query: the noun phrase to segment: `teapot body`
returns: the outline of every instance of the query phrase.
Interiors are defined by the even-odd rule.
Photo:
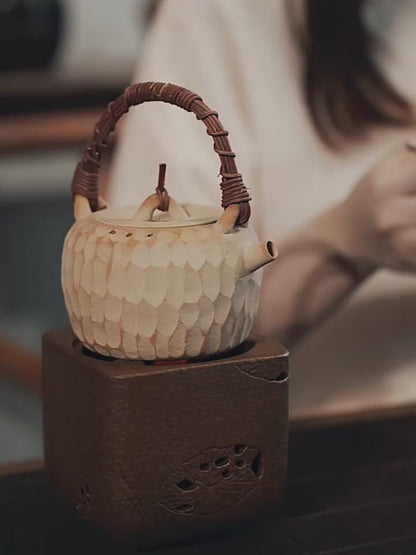
[[[122,225],[106,216],[107,209],[77,220],[67,234],[64,245],[61,276],[65,303],[74,333],[85,347],[101,355],[119,358],[149,360],[189,359],[215,355],[231,349],[242,343],[251,332],[260,299],[261,271],[242,272],[243,252],[258,241],[255,231],[248,227],[236,227],[232,233],[225,234],[218,230],[214,222],[187,226],[151,225],[141,227]]]

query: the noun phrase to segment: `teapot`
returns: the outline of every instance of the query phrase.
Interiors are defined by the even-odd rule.
[[[254,230],[247,225],[250,216],[249,195],[235,164],[235,155],[230,148],[228,136],[216,113],[207,106],[197,94],[176,85],[150,82],[134,84],[109,105],[97,123],[75,171],[72,186],[75,222],[66,235],[63,250],[61,276],[65,304],[73,331],[84,347],[105,357],[150,361],[208,357],[229,351],[244,342],[250,334],[259,305],[261,273],[257,270],[277,257],[276,249],[272,241],[260,242]],[[170,197],[165,187],[165,165],[161,164],[156,192],[146,198],[140,207],[105,207],[99,193],[99,178],[100,160],[107,138],[119,119],[131,107],[148,101],[159,101],[172,104],[196,115],[205,125],[221,162],[220,172],[223,210],[216,207],[191,204],[180,204]]]

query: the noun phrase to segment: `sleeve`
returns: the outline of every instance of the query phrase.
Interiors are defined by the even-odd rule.
[[[229,133],[231,147],[237,155],[236,162],[247,186],[250,187],[250,175],[253,171],[249,132],[250,127],[249,114],[245,108],[244,99],[248,92],[241,87],[244,64],[239,52],[239,42],[244,36],[244,29],[238,29],[238,19],[234,17],[237,0],[167,0],[162,3],[146,42],[142,58],[135,76],[135,81],[156,81],[171,82],[185,87],[199,94],[212,109],[217,111],[222,122]],[[220,161],[213,149],[212,139],[206,134],[204,125],[191,114],[176,107],[160,103],[148,103],[130,110],[126,116],[110,179],[110,202],[117,205],[128,204],[138,204],[156,187],[159,162],[167,164],[166,184],[169,192],[177,201],[220,205],[219,170]]]

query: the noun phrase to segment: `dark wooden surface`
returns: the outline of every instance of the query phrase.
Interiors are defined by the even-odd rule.
[[[361,421],[297,424],[291,428],[288,490],[280,512],[256,527],[233,536],[207,543],[153,552],[157,554],[174,555],[267,555],[343,554],[356,555],[416,555],[416,410],[398,413],[392,413]],[[15,474],[9,469],[0,479],[0,555],[27,554],[113,554],[130,552],[91,531],[61,505],[49,487],[44,472],[20,468]]]

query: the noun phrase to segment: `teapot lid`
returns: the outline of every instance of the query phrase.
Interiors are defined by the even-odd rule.
[[[192,204],[180,204],[169,195],[165,187],[165,182],[166,164],[160,164],[159,169],[159,178],[155,193],[147,197],[138,209],[133,207],[107,208],[95,213],[95,219],[103,223],[118,227],[126,227],[147,228],[152,227],[159,228],[186,227],[214,223],[219,219],[222,212],[221,210],[212,206]]]
[[[159,228],[184,227],[204,225],[214,223],[220,218],[222,211],[220,208],[214,206],[193,204],[177,204],[171,196],[168,210],[164,212],[146,205],[146,201],[150,206],[152,197],[148,197],[138,210],[136,206],[110,207],[93,213],[94,217],[97,221],[117,227],[149,228]]]

